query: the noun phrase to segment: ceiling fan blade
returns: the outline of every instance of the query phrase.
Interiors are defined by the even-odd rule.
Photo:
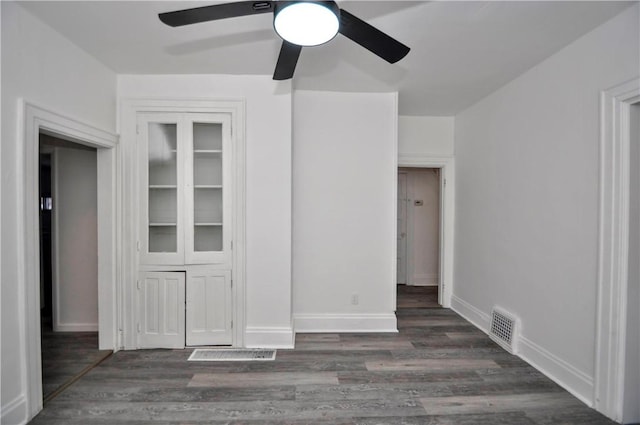
[[[273,77],[274,80],[286,80],[292,78],[295,70],[298,59],[302,49],[302,46],[296,45],[283,40],[282,46],[280,52]]]
[[[351,14],[343,9],[340,10],[340,27],[339,32],[348,38],[390,63],[394,63],[405,57],[410,50],[410,48],[386,34],[362,20]]]
[[[240,2],[227,3],[188,9],[170,12],[160,13],[159,18],[162,22],[170,26],[174,27],[228,18],[257,14],[267,13],[273,11],[273,1],[238,1]]]

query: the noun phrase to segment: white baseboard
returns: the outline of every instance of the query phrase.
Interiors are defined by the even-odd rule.
[[[577,398],[590,407],[593,407],[594,382],[592,377],[576,368],[528,339],[520,335],[518,339],[518,354],[521,358],[561,386]]]
[[[273,348],[290,349],[294,348],[295,336],[292,328],[288,327],[247,327],[245,331],[244,340],[244,344],[246,348]]]
[[[1,409],[0,423],[4,425],[21,425],[27,423],[27,400],[24,395],[20,395],[8,403],[2,406]]]
[[[566,362],[522,335],[517,335],[518,349],[517,355],[539,371],[555,382],[588,406],[593,408],[594,381],[592,377]],[[452,299],[452,309],[488,335],[490,327],[490,315],[483,312],[472,305],[454,295]]]
[[[54,331],[57,332],[98,332],[98,323],[65,323],[63,324],[59,323],[54,325]]]
[[[294,327],[296,333],[312,333],[335,332],[347,333],[350,332],[397,332],[397,320],[395,314],[300,314],[294,315]]]
[[[411,286],[439,286],[439,276],[436,274],[414,274],[411,279]]]
[[[452,294],[451,301],[451,308],[482,331],[488,334],[490,327],[490,315],[483,312],[472,305]]]

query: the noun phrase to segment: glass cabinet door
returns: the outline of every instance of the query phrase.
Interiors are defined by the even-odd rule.
[[[229,115],[209,113],[140,113],[138,120],[139,146],[141,175],[140,260],[142,264],[158,265],[195,264],[225,264],[230,260],[231,238],[230,233],[232,180],[230,171],[231,151],[231,121]]]
[[[148,127],[148,237],[148,251],[152,253],[166,252],[173,253],[177,252],[177,214],[178,206],[177,165],[177,123],[163,123],[149,122]]]
[[[141,262],[149,264],[181,264],[184,260],[184,233],[181,221],[183,215],[181,211],[183,176],[182,155],[180,146],[181,128],[178,115],[173,114],[140,114],[138,118],[138,126],[140,158],[140,178],[142,185],[140,193],[141,217],[140,225],[141,229],[140,240]]]
[[[194,122],[193,127],[193,167],[194,231],[193,248],[194,252],[223,251],[223,180],[222,165],[223,161],[222,138],[222,123],[204,123]]]
[[[189,228],[186,239],[186,252],[187,262],[198,264],[223,263],[230,238],[226,231],[229,218],[230,190],[228,173],[230,129],[228,117],[218,114],[188,114],[187,119],[188,132],[192,142],[190,146],[190,162],[191,170],[187,172],[193,184],[187,195],[187,205],[191,206]]]

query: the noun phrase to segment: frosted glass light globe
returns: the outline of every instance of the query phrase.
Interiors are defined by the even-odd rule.
[[[323,4],[305,1],[286,5],[275,14],[274,21],[274,27],[279,36],[290,43],[302,46],[316,46],[327,42],[334,38],[339,29],[339,19],[335,12]]]

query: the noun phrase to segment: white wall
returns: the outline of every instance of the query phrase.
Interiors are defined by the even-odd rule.
[[[407,229],[408,237],[407,242],[409,259],[408,266],[408,283],[414,285],[439,285],[440,229],[440,170],[431,168],[399,168],[407,173],[408,191],[408,196],[411,202],[407,205],[408,225]],[[423,205],[415,205],[416,200],[421,200]]]
[[[53,155],[53,186],[54,218],[55,264],[54,331],[98,331],[98,277],[97,204],[97,164],[96,151],[68,148],[56,148]]]
[[[24,277],[20,268],[23,264],[21,227],[22,183],[22,142],[18,127],[19,99],[23,98],[52,110],[112,132],[115,127],[115,74],[13,2],[2,1],[0,5],[2,9],[1,83],[2,89],[2,213],[2,276],[2,364],[2,424],[22,423],[27,419],[26,386],[25,325],[23,315],[25,306],[24,293]],[[6,267],[7,263],[15,266]]]
[[[629,263],[628,278],[627,319],[626,341],[625,380],[623,412],[623,424],[640,423],[640,376],[640,244],[640,186],[637,182],[640,182],[640,102],[631,106],[630,169],[630,179],[632,183],[630,187]]]
[[[438,157],[443,156],[452,156],[454,152],[454,117],[405,116],[400,116],[398,122],[398,154],[401,156],[434,156]]]
[[[294,96],[293,217],[293,256],[294,312],[296,331],[368,330],[395,331],[395,245],[396,189],[397,95],[393,93],[375,94],[296,91]],[[359,304],[353,305],[352,298],[356,294]]]
[[[291,81],[275,82],[268,76],[181,75],[119,75],[118,80],[118,97],[134,99],[164,98],[185,99],[246,99],[246,326],[245,345],[265,344],[279,346],[291,345],[293,341],[291,318],[291,93]]]
[[[460,114],[455,117],[456,175],[456,230],[455,277],[453,307],[485,329],[492,306],[499,305],[522,319],[520,354],[590,405],[593,394],[596,305],[598,202],[599,92],[637,76],[639,72],[638,4],[587,34]]]

